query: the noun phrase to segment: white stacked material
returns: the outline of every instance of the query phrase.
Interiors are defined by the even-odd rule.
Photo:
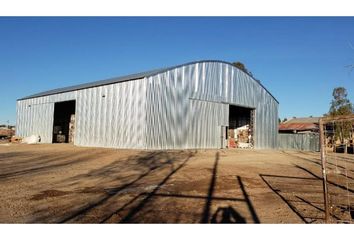
[[[70,118],[69,126],[69,130],[68,141],[69,143],[74,142],[75,126],[75,114],[72,114]]]
[[[22,141],[22,143],[31,144],[35,144],[40,142],[40,136],[38,135],[31,135],[31,136],[23,138]]]
[[[238,144],[238,148],[251,148],[251,144],[249,143],[239,142]]]
[[[239,141],[237,142],[241,142],[245,143],[249,141],[249,126],[248,124],[243,126],[242,126],[235,129],[235,140]]]

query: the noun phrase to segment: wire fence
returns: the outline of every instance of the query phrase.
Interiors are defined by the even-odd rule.
[[[321,118],[319,123],[320,131],[321,155],[324,200],[325,204],[325,218],[327,223],[354,223],[354,156],[353,151],[354,115],[349,115],[347,116]]]

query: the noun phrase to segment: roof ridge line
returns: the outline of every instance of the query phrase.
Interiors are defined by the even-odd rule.
[[[264,86],[260,81],[252,76],[248,73],[234,66],[232,63],[220,60],[198,60],[194,61],[169,67],[161,68],[153,70],[145,71],[137,73],[104,79],[96,81],[85,83],[59,88],[54,89],[41,92],[24,97],[16,100],[19,101],[33,98],[46,96],[73,91],[80,90],[85,88],[89,88],[112,84],[122,82],[135,80],[156,75],[173,69],[189,65],[200,63],[205,63],[210,62],[221,63],[229,65],[241,71],[248,76],[257,83],[279,104],[279,102]]]

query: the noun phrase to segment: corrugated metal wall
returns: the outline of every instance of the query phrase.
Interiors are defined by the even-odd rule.
[[[76,127],[75,144],[83,146],[94,146],[124,148],[159,149],[190,148],[216,148],[220,147],[221,126],[228,125],[229,104],[243,106],[256,109],[255,130],[255,148],[277,148],[278,104],[269,93],[248,75],[226,63],[218,62],[202,62],[182,66],[162,73],[139,80],[130,81],[36,98],[17,101],[17,135],[26,136],[33,134],[39,134],[43,142],[50,143],[52,138],[54,102],[69,100],[76,100]]]
[[[16,134],[23,137],[33,135],[33,134],[41,136],[41,142],[47,143],[51,143],[52,141],[53,120],[54,114],[54,102],[66,101],[76,99],[77,91],[54,95],[17,101],[17,111],[16,130]]]
[[[228,64],[217,62],[205,62],[192,64],[177,68],[146,78],[147,84],[147,131],[146,142],[148,148],[215,148],[220,147],[221,126],[228,126],[229,104],[232,104],[256,109],[255,124],[255,148],[277,148],[278,116],[278,104],[272,96],[258,83],[245,73]]]
[[[23,100],[17,102],[17,134],[20,136],[28,136],[34,134],[40,135],[43,143],[52,143],[52,138],[54,107],[54,103],[57,102],[71,100],[76,100],[76,120],[75,145],[120,148],[133,148],[142,149],[146,148],[145,144],[146,118],[145,113],[146,105],[146,90],[144,81],[137,80],[108,85],[47,96]]]
[[[285,134],[283,133],[278,135],[278,145],[279,149],[290,150],[315,151],[320,151],[319,140],[319,134]]]

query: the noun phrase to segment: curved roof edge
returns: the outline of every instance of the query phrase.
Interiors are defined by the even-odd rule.
[[[132,74],[119,77],[111,78],[87,83],[60,88],[42,92],[24,97],[16,100],[18,101],[33,98],[46,96],[55,94],[68,92],[78,90],[106,85],[122,82],[135,80],[156,75],[173,69],[181,67],[198,63],[212,62],[219,63],[223,63],[231,66],[237,68],[229,62],[218,60],[198,60],[200,61],[195,61],[182,64],[170,67],[162,68],[159,69]],[[257,82],[278,104],[279,102],[260,82],[260,81],[256,79],[248,73],[238,69],[247,75],[253,80]]]

